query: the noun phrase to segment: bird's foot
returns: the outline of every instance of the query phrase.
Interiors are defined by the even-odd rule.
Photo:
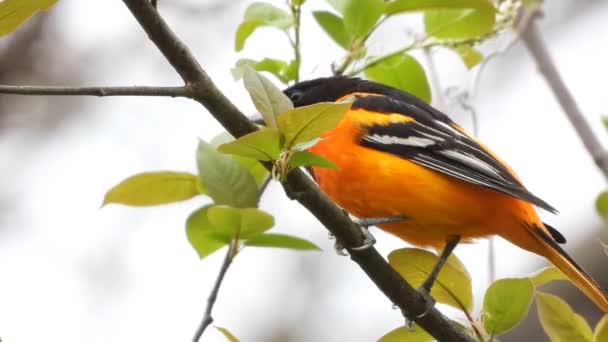
[[[437,301],[430,295],[430,291],[426,288],[427,287],[423,285],[418,288],[418,292],[423,299],[424,303],[424,309],[422,313],[417,314],[413,321],[408,318],[409,316],[404,313],[405,321],[405,326],[409,329],[407,330],[413,331],[413,324],[415,319],[425,317],[434,307]]]
[[[350,248],[355,251],[363,251],[368,249],[372,247],[376,242],[376,240],[373,235],[369,232],[368,228],[360,224],[361,232],[364,237],[363,244],[357,247]],[[348,254],[343,244],[339,240],[335,240],[334,248],[337,254],[343,256],[347,256]]]

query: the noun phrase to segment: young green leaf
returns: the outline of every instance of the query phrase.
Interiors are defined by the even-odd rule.
[[[188,240],[199,256],[202,259],[216,251],[231,242],[232,236],[216,229],[209,221],[206,213],[210,206],[205,206],[191,213],[186,222],[186,232]]]
[[[232,77],[233,75],[234,80],[240,80],[243,76],[245,66],[249,66],[257,71],[265,71],[270,73],[277,77],[281,82],[285,83],[289,81],[287,77],[289,66],[289,64],[285,61],[269,58],[265,58],[260,61],[249,59],[240,59],[236,62],[235,67],[231,69]]]
[[[400,327],[393,330],[381,337],[377,342],[405,342],[403,341],[412,342],[421,342],[434,341],[433,337],[429,335],[426,331],[417,325],[414,325],[411,329],[405,326]]]
[[[269,233],[265,233],[250,238],[244,243],[246,246],[265,247],[284,248],[288,249],[301,250],[321,250],[318,246],[311,242],[307,240],[293,236],[283,234]]]
[[[608,191],[604,191],[600,193],[596,199],[595,203],[596,209],[598,213],[602,218],[607,219],[608,219]]]
[[[316,21],[332,40],[345,49],[348,49],[350,41],[350,39],[345,29],[343,19],[330,12],[324,11],[314,11],[313,15]]]
[[[112,203],[121,204],[132,206],[151,206],[171,203],[186,200],[200,194],[198,186],[199,182],[197,176],[189,173],[169,171],[161,172],[147,172],[134,175],[129,177],[110,189],[105,195],[102,206]]]
[[[471,285],[471,279],[463,264],[453,254],[448,260],[441,270],[433,287],[430,294],[437,302],[449,305],[458,309],[471,311],[473,300]],[[437,255],[425,250],[414,248],[405,248],[392,251],[388,256],[389,264],[409,282],[412,286],[416,287],[420,286],[430,273],[438,259]]]
[[[240,209],[241,219],[240,238],[245,239],[254,237],[260,235],[274,226],[274,217],[267,213],[258,209],[252,208]]]
[[[492,336],[497,336],[509,330],[519,323],[526,316],[533,299],[534,289],[532,281],[527,278],[507,278],[494,281],[486,291],[484,298],[482,311],[483,315],[483,324],[487,332]]]
[[[337,12],[342,13],[344,12],[344,9],[348,0],[326,0]]]
[[[424,70],[418,61],[414,58],[406,54],[401,54],[386,59],[364,71],[366,77],[370,79],[399,89],[410,93],[421,99],[427,103],[431,101],[431,93],[429,84]]]
[[[539,319],[545,332],[552,341],[575,342],[587,342],[592,340],[592,331],[588,324],[583,317],[575,313],[566,302],[556,296],[550,294],[536,291],[536,299]]]
[[[251,174],[254,179],[256,184],[258,187],[265,182],[265,178],[269,173],[267,169],[258,161],[252,158],[243,157],[234,155],[231,157],[236,161],[242,166]]]
[[[489,0],[484,0],[482,5],[474,8],[460,9],[450,9],[430,10],[425,12],[424,19],[425,29],[428,34],[443,39],[466,39],[479,37],[493,31],[496,20],[496,10],[493,5]]]
[[[209,144],[200,140],[197,152],[197,164],[199,171],[199,177],[209,196],[213,199],[216,204],[224,204],[236,207],[256,207],[258,202],[259,194],[258,186],[254,178],[250,172],[230,156],[219,152]]]
[[[244,80],[244,84],[255,106],[263,117],[268,127],[277,127],[276,122],[278,115],[289,110],[293,109],[293,105],[290,99],[270,81],[265,77],[246,65],[245,67],[243,76]]]
[[[461,58],[463,62],[468,69],[472,68],[478,64],[483,60],[483,55],[472,47],[467,45],[460,45],[453,49]]]
[[[602,319],[596,325],[593,337],[593,342],[603,342],[608,341],[608,315],[604,315]]]
[[[239,51],[243,49],[245,42],[252,33],[258,28],[264,26],[268,26],[275,27],[281,30],[286,30],[294,24],[292,16],[285,11],[269,3],[258,2],[254,2],[246,9],[243,21],[237,29],[235,40],[235,50]]]
[[[286,112],[279,116],[277,122],[280,132],[284,135],[285,139],[284,149],[289,149],[294,145],[312,140],[318,137],[323,133],[335,127],[342,119],[350,107],[352,103],[319,103],[311,105],[296,108]]]
[[[48,9],[58,1],[56,0],[5,0],[0,3],[0,37],[14,31],[20,25],[39,11]]]
[[[487,7],[488,0],[394,0],[387,3],[385,11],[387,14],[391,15],[399,13],[403,13],[416,11],[420,11],[446,9],[473,9]]]
[[[365,37],[371,30],[381,17],[384,11],[384,0],[346,0],[343,11],[343,20],[345,29],[348,35],[354,39],[359,39]]]
[[[289,166],[293,168],[300,167],[320,167],[332,169],[337,169],[337,166],[331,162],[331,161],[320,156],[306,151],[295,151],[289,160]]]
[[[271,228],[274,224],[274,218],[270,215],[258,209],[252,208],[236,208],[224,206],[210,206],[207,211],[207,217],[210,224],[214,226],[216,230],[232,238],[245,239],[261,234]]]
[[[230,331],[225,328],[217,326],[214,326],[219,332],[223,334],[226,339],[230,342],[239,342],[239,341]]]
[[[248,134],[237,139],[231,142],[225,143],[218,147],[218,151],[225,153],[251,158],[264,161],[275,160],[278,158],[281,150],[281,139],[279,131],[275,128],[266,128]]]
[[[543,285],[551,281],[556,280],[569,280],[566,276],[554,266],[550,266],[542,269],[536,272],[528,277],[532,282],[535,287]]]

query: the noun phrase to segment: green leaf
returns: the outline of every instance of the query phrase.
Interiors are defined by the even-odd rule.
[[[171,203],[186,200],[200,194],[198,186],[198,180],[197,176],[189,173],[169,171],[161,172],[147,172],[134,175],[129,177],[110,189],[105,195],[102,206],[112,203],[121,204],[132,206],[151,206]]]
[[[608,315],[604,315],[600,321],[596,325],[593,337],[593,342],[603,342],[608,341]]]
[[[233,239],[238,236],[239,239],[246,239],[260,234],[271,228],[274,224],[274,218],[270,215],[258,209],[252,208],[237,208],[222,206],[213,206],[208,208],[207,213],[208,220],[219,232],[224,233]]]
[[[230,342],[239,342],[239,340],[229,331],[225,328],[217,326],[214,326],[219,332],[223,334],[226,339]]]
[[[527,278],[507,278],[500,279],[492,283],[485,293],[482,310],[483,314],[483,324],[487,332],[492,336],[497,336],[509,330],[519,323],[526,316],[533,299],[534,291],[534,287],[532,281]]]
[[[345,49],[348,49],[350,41],[350,39],[346,31],[343,20],[341,18],[330,12],[324,11],[314,11],[313,15],[316,21],[332,40]]]
[[[536,292],[536,298],[539,318],[542,326],[545,332],[553,342],[587,342],[592,340],[592,331],[588,324],[583,317],[575,313],[568,304],[558,297],[544,292]]]
[[[543,285],[551,281],[556,280],[569,280],[560,270],[553,266],[549,266],[542,269],[536,272],[528,277],[532,282],[535,287]]]
[[[234,336],[228,329],[216,326],[217,325],[212,326],[224,335],[225,338],[230,342],[239,342],[239,339]]]
[[[433,337],[429,335],[426,331],[417,325],[415,325],[410,329],[407,327],[403,326],[395,329],[386,334],[379,339],[378,342],[421,342],[434,341]]]
[[[458,309],[471,311],[473,300],[470,276],[460,261],[453,254],[442,268],[432,289],[430,294],[437,302],[449,305]],[[403,248],[391,252],[388,257],[389,264],[411,284],[415,287],[419,287],[428,276],[438,260],[438,256],[428,251],[415,248]]]
[[[384,11],[384,0],[347,0],[344,6],[343,13],[344,27],[349,36],[355,39],[359,39],[365,37],[371,30],[381,17]]]
[[[202,259],[228,244],[232,239],[232,235],[228,234],[224,231],[217,230],[215,226],[210,223],[207,214],[207,212],[210,206],[205,206],[195,211],[187,218],[186,225],[186,232],[188,240],[199,256]]]
[[[255,159],[265,161],[274,160],[278,159],[281,149],[280,132],[275,128],[265,128],[245,135],[231,142],[220,145],[217,150],[221,152]]]
[[[493,5],[490,1],[486,0],[479,3],[480,6],[474,8],[460,9],[450,9],[430,10],[425,12],[424,19],[425,29],[428,34],[443,39],[466,39],[479,37],[491,32],[494,28],[496,17],[496,11]]]
[[[267,169],[258,161],[252,158],[243,157],[234,155],[231,157],[236,161],[242,166],[251,174],[254,179],[257,186],[259,186],[264,183],[266,177],[269,173]]]
[[[306,151],[295,151],[289,160],[289,166],[294,168],[299,167],[320,167],[332,169],[337,169],[337,166],[331,162],[331,161],[320,156]]]
[[[259,27],[268,26],[274,27],[282,30],[286,30],[294,24],[292,16],[285,11],[269,3],[257,2],[253,2],[245,11],[244,19],[237,29],[235,40],[235,50],[239,51],[243,49],[245,42],[252,33]]]
[[[39,11],[48,9],[58,1],[56,0],[5,0],[0,3],[0,36],[2,36],[12,32],[19,26]]]
[[[410,93],[428,103],[431,101],[431,94],[430,87],[425,74],[424,70],[417,60],[409,55],[404,54],[390,57],[371,67],[365,70],[365,76],[372,80],[391,86]]]
[[[459,45],[453,49],[461,58],[467,68],[470,69],[480,63],[483,59],[483,55],[472,47],[468,45]]]
[[[247,170],[253,176],[258,187],[263,183],[265,179],[268,172],[263,165],[256,160],[252,158],[243,157],[234,155],[231,157]],[[235,140],[234,137],[225,131],[212,138],[210,144],[216,148],[222,144],[231,142]]]
[[[488,0],[394,0],[387,3],[385,11],[386,13],[391,15],[399,13],[408,12],[447,9],[470,9],[483,8],[488,6]]]
[[[294,66],[295,61],[288,62],[281,60],[269,58],[265,58],[260,61],[249,59],[240,59],[236,62],[235,67],[230,70],[235,81],[243,77],[245,66],[249,66],[257,71],[263,71],[268,72],[275,76],[281,83],[286,83],[294,79],[295,79]]]
[[[317,245],[307,240],[293,236],[284,234],[268,233],[264,233],[266,234],[261,234],[248,239],[244,244],[247,246],[264,247],[284,248],[288,249],[301,250],[321,250]]]
[[[349,109],[352,103],[319,103],[307,106],[299,107],[288,111],[279,116],[277,122],[280,132],[284,135],[285,139],[284,149],[289,149],[294,145],[312,140],[318,137],[323,133],[334,128],[338,124]]]
[[[286,95],[264,76],[256,72],[251,68],[245,66],[243,76],[244,80],[244,84],[255,106],[263,117],[268,127],[277,127],[276,122],[276,117],[281,114],[289,110],[293,109],[293,105],[291,101]]]
[[[230,156],[219,152],[209,144],[200,140],[197,152],[197,164],[199,171],[199,177],[209,196],[213,199],[216,204],[224,204],[236,207],[256,207],[259,197],[258,187],[254,178],[248,170]]]
[[[326,0],[334,9],[340,13],[344,13],[344,9],[348,0]]]
[[[602,218],[607,219],[608,219],[608,191],[604,191],[600,193],[596,199],[595,203],[596,209],[598,213]]]

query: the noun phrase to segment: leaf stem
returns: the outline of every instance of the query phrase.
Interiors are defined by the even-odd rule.
[[[238,239],[233,239],[229,245],[228,249],[214,285],[209,295],[205,312],[202,320],[192,340],[194,342],[198,342],[206,329],[213,321],[212,312],[215,303],[217,299],[219,290],[223,280],[231,264],[238,252],[238,248],[239,244]]]

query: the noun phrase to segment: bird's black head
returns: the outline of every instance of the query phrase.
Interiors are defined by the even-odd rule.
[[[390,96],[395,99],[402,99],[406,98],[411,101],[413,96],[391,87],[377,83],[357,78],[351,78],[339,76],[319,78],[298,83],[282,91],[291,99],[295,107],[299,107],[321,102],[333,102],[345,96],[356,92],[371,93]]]
[[[299,107],[321,102],[333,102],[344,96],[357,91],[363,81],[357,78],[350,78],[340,76],[319,78],[298,83],[282,91],[291,99],[295,107]]]

